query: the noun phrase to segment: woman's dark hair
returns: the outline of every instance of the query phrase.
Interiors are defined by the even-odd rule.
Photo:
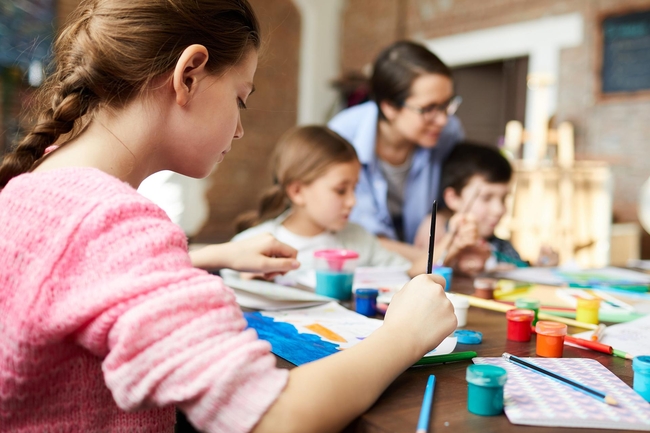
[[[472,177],[477,175],[483,177],[487,183],[507,183],[511,180],[512,174],[512,168],[509,162],[495,146],[481,144],[469,142],[461,142],[456,145],[449,155],[443,166],[441,181],[441,192],[448,188],[452,188],[458,196],[469,182]]]
[[[239,62],[250,49],[260,49],[260,33],[258,21],[247,0],[82,0],[55,42],[53,71],[39,92],[34,125],[13,151],[5,156],[0,167],[0,188],[4,187],[11,178],[32,169],[48,147],[58,141],[65,143],[75,136],[98,107],[117,108],[123,107],[135,97],[147,91],[152,80],[170,73],[183,52],[189,45],[200,44],[207,48],[209,57],[206,67],[212,74],[218,74]]]
[[[396,107],[401,107],[404,102],[410,95],[411,87],[414,81],[419,77],[426,74],[438,74],[451,78],[451,71],[438,57],[422,45],[409,41],[398,41],[383,50],[376,59],[374,64],[370,87],[370,97],[379,107],[381,102],[387,102]],[[386,119],[380,107],[380,119]]]
[[[319,178],[332,166],[338,163],[345,163],[359,160],[354,148],[348,141],[335,132],[324,126],[312,125],[292,128],[281,137],[274,151],[271,162],[274,185],[267,190],[260,199],[258,210],[245,213],[238,218],[236,224],[237,233],[280,215],[291,206],[286,193],[286,188],[292,183],[297,181],[307,185]]]

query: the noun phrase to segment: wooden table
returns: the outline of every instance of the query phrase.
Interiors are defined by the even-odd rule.
[[[343,431],[348,432],[367,432],[386,433],[415,432],[426,382],[430,374],[436,375],[436,386],[429,432],[466,433],[513,432],[536,433],[564,432],[568,433],[593,432],[612,432],[616,430],[536,427],[532,426],[519,426],[510,423],[504,414],[488,417],[474,415],[467,410],[467,384],[465,377],[467,366],[471,365],[471,360],[441,365],[412,367],[397,378],[372,407]],[[505,351],[522,357],[535,356],[535,337],[528,343],[511,342],[506,339],[506,321],[503,313],[484,310],[471,307],[468,314],[468,322],[465,328],[483,332],[483,342],[479,345],[457,345],[456,351],[472,350],[485,357],[499,357]],[[564,357],[589,357],[598,360],[631,387],[633,376],[631,361],[577,348],[566,346],[564,350]],[[456,279],[453,290],[464,293],[472,293],[471,281]],[[293,366],[282,359],[278,359],[278,366],[288,368]],[[584,331],[577,328],[569,328],[570,333]]]

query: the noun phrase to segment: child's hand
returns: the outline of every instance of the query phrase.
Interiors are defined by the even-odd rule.
[[[270,278],[298,268],[301,264],[296,260],[297,250],[279,241],[270,234],[266,233],[248,239],[221,244],[210,245],[201,249],[190,252],[190,256],[194,266],[205,269],[215,269],[228,268],[243,272],[263,273],[265,278]]]
[[[538,258],[538,259],[535,265],[542,267],[550,267],[557,266],[559,262],[559,254],[548,245],[544,245],[540,248],[540,252]]]
[[[484,270],[485,264],[491,254],[491,250],[488,244],[483,239],[475,244],[467,247],[458,253],[457,258],[456,269],[461,273],[470,276],[475,276],[479,273]]]
[[[452,255],[468,247],[475,245],[479,242],[478,226],[475,217],[470,214],[456,214],[449,220],[449,231],[451,236],[455,231],[455,235],[449,248],[449,255]]]
[[[419,275],[406,284],[400,291],[393,296],[385,317],[383,326],[393,329],[405,338],[412,337],[416,358],[433,349],[447,336],[451,334],[457,325],[457,320],[451,303],[446,296],[444,290],[444,278],[437,275]]]

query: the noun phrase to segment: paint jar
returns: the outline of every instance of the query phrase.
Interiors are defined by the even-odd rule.
[[[634,372],[633,385],[633,389],[647,401],[650,402],[650,356],[644,355],[642,356],[638,356],[633,359],[632,367]]]
[[[498,280],[491,278],[475,278],[473,285],[475,290],[474,292],[474,296],[484,299],[494,299],[494,290],[496,289]]]
[[[462,327],[466,326],[467,322],[467,317],[469,306],[469,302],[466,298],[454,295],[450,293],[446,293],[447,297],[451,302],[454,308],[454,312],[457,318],[457,327]]]
[[[563,356],[564,338],[567,333],[567,325],[561,323],[546,321],[539,321],[536,325],[537,342],[536,347],[536,354],[543,357],[553,357],[558,358]]]
[[[599,324],[599,317],[600,299],[593,299],[577,298],[576,316],[576,320],[580,322],[595,324]]]
[[[530,341],[532,332],[531,326],[535,316],[534,312],[532,310],[520,309],[514,309],[506,311],[507,327],[507,339],[512,341],[525,342]]]
[[[355,311],[365,316],[372,317],[377,314],[377,299],[379,292],[377,289],[365,288],[360,288],[355,291]]]
[[[341,300],[347,300],[351,299],[354,274],[359,255],[356,251],[341,249],[328,249],[324,250],[314,251],[316,276],[316,285],[315,292],[318,294]]]
[[[467,405],[469,412],[479,415],[486,416],[491,416],[500,414],[503,410],[503,394],[504,388],[507,378],[507,373],[505,369],[501,367],[491,365],[475,364],[468,367],[466,371],[466,379],[468,383],[468,401]]]
[[[537,323],[538,319],[538,315],[540,307],[540,300],[532,298],[520,298],[515,300],[515,308],[520,309],[532,310],[534,313],[534,318],[532,324],[534,327]]]
[[[447,292],[451,290],[453,272],[453,268],[449,267],[436,266],[432,268],[432,273],[435,274],[443,276],[446,282],[445,289]]]

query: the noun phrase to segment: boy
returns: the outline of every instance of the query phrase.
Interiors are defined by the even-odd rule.
[[[496,267],[528,266],[509,241],[497,237],[493,232],[506,211],[505,200],[510,190],[510,183],[512,176],[512,168],[508,160],[494,147],[466,142],[456,145],[444,164],[441,181],[443,205],[437,216],[438,227],[443,234],[436,243],[440,243],[442,248],[453,234],[454,229],[458,224],[456,220],[469,220],[475,222],[478,232],[479,238],[485,240],[493,253],[484,266],[487,271]],[[418,238],[418,242],[422,242],[425,236],[424,223],[419,232],[422,236]]]

